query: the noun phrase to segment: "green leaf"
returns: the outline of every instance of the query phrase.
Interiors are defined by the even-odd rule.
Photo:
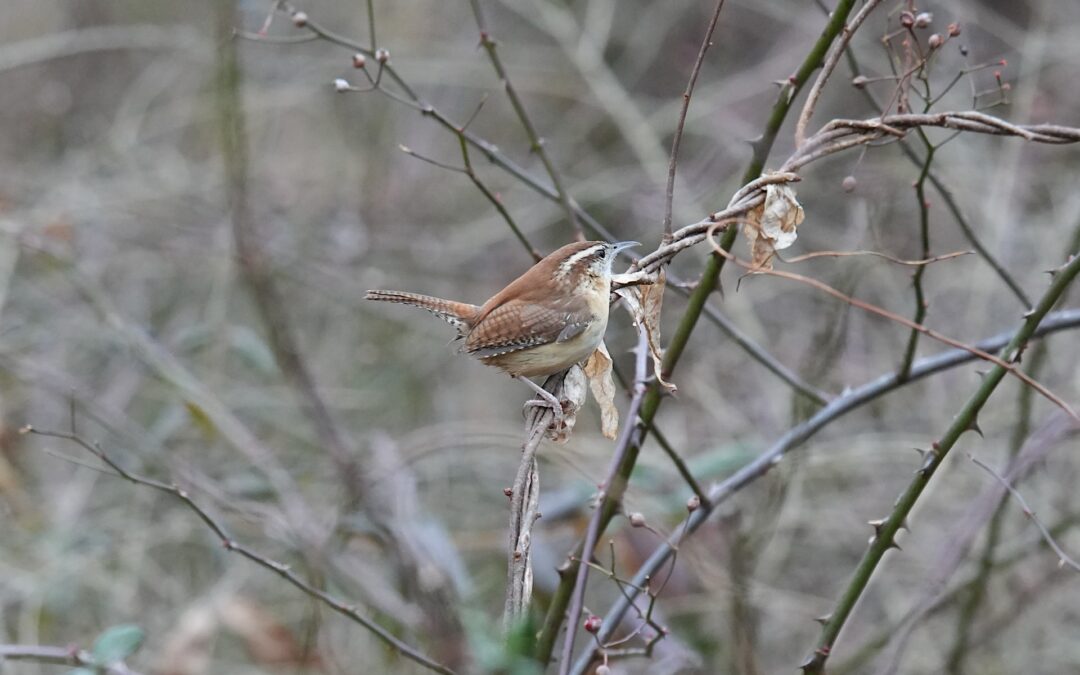
[[[145,638],[145,632],[139,627],[132,624],[123,624],[108,628],[98,637],[93,646],[92,652],[96,665],[105,666],[124,660],[138,650]]]

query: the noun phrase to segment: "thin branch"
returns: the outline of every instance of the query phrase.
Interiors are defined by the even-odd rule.
[[[627,598],[620,598],[606,613],[596,637],[601,642],[610,638],[631,606],[631,600],[638,594],[633,589],[644,584],[676,553],[681,542],[696,531],[720,505],[778,465],[788,453],[800,447],[818,432],[842,416],[896,390],[937,373],[968,363],[977,358],[968,350],[955,349],[917,360],[913,365],[908,379],[901,382],[893,371],[885,373],[861,386],[848,390],[804,422],[793,427],[753,460],[709,490],[709,500],[674,528],[672,535],[652,553],[637,571],[628,585]],[[1080,308],[1049,313],[1030,337],[1040,337],[1059,331],[1080,328]],[[1011,331],[977,342],[976,346],[985,351],[999,350],[1007,344],[1015,333]],[[583,673],[591,660],[591,654],[582,654],[575,667],[575,673]]]
[[[918,267],[949,260],[972,254],[974,251],[959,251],[925,258],[918,260],[908,260],[897,258],[881,252],[865,250],[857,251],[818,251],[786,259],[777,254],[776,258],[787,264],[793,264],[823,257],[837,257],[872,256],[881,258],[900,265]]]
[[[925,193],[925,185],[935,153],[935,147],[930,144],[921,128],[916,131],[926,143],[928,150],[915,186],[915,193],[918,205],[921,252],[923,259],[929,257],[930,247],[929,220],[929,205]],[[926,267],[920,266],[915,271],[913,278],[915,309],[912,321],[917,324],[925,322],[928,306],[922,283]],[[901,377],[906,376],[915,357],[918,341],[919,331],[912,327],[898,371]]]
[[[633,394],[625,419],[614,449],[605,478],[601,485],[596,507],[590,519],[580,557],[581,562],[590,560],[600,535],[604,510],[600,507],[607,502],[609,495],[621,495],[626,481],[619,476],[619,469],[630,447],[635,444],[634,437],[639,434],[638,416],[647,391],[649,351],[647,333],[643,321],[639,321]],[[567,627],[560,664],[560,675],[568,675],[572,663],[574,645],[580,620],[589,570],[589,566],[579,563],[572,591],[567,619]]]
[[[980,112],[968,110],[933,113],[903,113],[865,120],[835,119],[824,126],[821,131],[806,140],[781,167],[781,171],[794,172],[809,163],[843,150],[883,139],[889,136],[896,137],[911,129],[919,127],[937,127],[993,135],[1016,136],[1028,141],[1051,144],[1068,144],[1080,141],[1080,129],[1049,124],[1029,125],[1013,124]]]
[[[531,149],[540,159],[550,179],[569,222],[575,233],[578,240],[584,240],[585,236],[568,193],[562,183],[559,173],[545,148],[543,140],[538,133],[525,108],[523,103],[511,81],[498,53],[496,43],[491,37],[485,21],[479,0],[469,0],[480,35],[480,43],[487,53],[492,64],[505,89],[506,93],[517,116],[531,143]]]
[[[100,667],[90,651],[74,646],[65,647],[30,645],[0,644],[0,666],[6,661],[23,661],[57,665],[77,666],[104,675],[140,675],[122,662]]]
[[[724,0],[718,0],[699,50],[697,57],[690,74],[686,89],[682,96],[682,104],[675,130],[670,154],[665,201],[665,210],[663,224],[663,236],[665,243],[672,238],[672,215],[675,181],[678,157],[687,114],[693,92],[707,51],[712,45],[712,37],[718,22],[719,16],[724,4]]]
[[[677,471],[698,498],[703,501],[707,501],[708,497],[706,492],[695,478],[684,460],[678,453],[658,427],[654,424],[652,428],[652,433],[655,440],[676,467]]]
[[[537,263],[544,257],[539,251],[527,238],[511,215],[499,196],[491,191],[480,179],[473,168],[471,161],[467,142],[464,134],[459,134],[458,138],[463,159],[465,172],[477,188],[497,210],[516,237]]]
[[[707,500],[707,493],[694,476],[686,462],[679,453],[669,441],[658,425],[654,423],[651,428],[651,432],[654,438],[675,466],[678,473],[698,498],[702,500]],[[632,399],[632,386],[618,367],[613,365],[613,372],[620,386],[627,391],[628,396]]]
[[[760,267],[742,260],[723,250],[710,234],[709,239],[715,251],[731,260],[737,265],[748,270],[751,276],[762,275],[773,276],[799,282],[814,287],[855,307],[901,324],[947,345],[967,350],[979,358],[994,364],[1018,378],[1064,411],[1072,418],[1080,421],[1080,416],[1062,399],[1025,373],[1016,364],[959,341],[883,308],[847,295],[817,279],[794,273]]]
[[[755,342],[730,320],[711,304],[706,304],[703,308],[704,315],[722,330],[738,345],[753,358],[778,377],[794,390],[820,406],[824,405],[833,398],[832,394],[811,384]]]
[[[366,0],[367,13],[369,29],[369,40],[372,51],[377,49],[377,39],[376,24],[374,10],[374,0]]]
[[[1030,519],[1036,526],[1042,538],[1058,557],[1060,566],[1067,566],[1080,573],[1080,564],[1066,553],[1046,527],[1037,516],[1034,511],[1028,504],[1020,492],[1006,479],[991,467],[970,453],[966,453],[969,459],[988,473],[1004,487],[1008,492],[1022,507],[1024,515]]]
[[[180,501],[190,510],[215,534],[223,547],[280,576],[301,591],[370,631],[381,641],[407,658],[436,672],[448,675],[453,675],[454,671],[426,656],[396,637],[384,628],[359,612],[357,608],[327,593],[293,572],[290,566],[262,555],[242,544],[228,535],[225,527],[183,489],[174,484],[166,483],[128,471],[95,443],[91,443],[80,436],[69,432],[42,430],[28,426],[21,428],[21,432],[73,442],[102,461],[119,476],[134,484],[144,486],[172,496]]]
[[[855,15],[849,25],[844,26],[839,38],[832,46],[820,73],[812,86],[796,123],[795,134],[795,142],[796,148],[802,146],[806,139],[806,130],[824,87],[846,49],[851,39],[863,22],[876,7],[880,4],[881,0],[868,0],[864,6]]]

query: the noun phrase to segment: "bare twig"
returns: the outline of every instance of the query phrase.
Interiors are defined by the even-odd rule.
[[[139,675],[139,673],[121,662],[100,666],[89,651],[75,646],[65,647],[30,645],[0,644],[0,664],[6,661],[24,661],[48,664],[75,666],[95,669],[94,672],[103,675]]]
[[[959,251],[926,258],[918,260],[905,260],[880,252],[866,250],[868,251],[818,251],[786,259],[777,254],[776,258],[787,264],[793,264],[823,257],[834,257],[871,256],[878,257],[900,265],[918,267],[949,260],[972,254],[974,251]]]
[[[381,641],[407,658],[432,670],[447,675],[453,675],[454,671],[426,656],[401,640],[384,628],[359,612],[358,608],[329,594],[296,574],[289,565],[261,555],[228,535],[224,526],[184,490],[174,484],[166,483],[128,471],[98,446],[73,433],[38,429],[26,425],[21,432],[70,441],[92,454],[123,478],[136,485],[141,485],[172,496],[179,500],[201,520],[219,539],[223,547],[276,574],[309,596],[321,602],[333,610],[367,629]]]
[[[709,238],[714,250],[739,266],[748,270],[748,274],[774,276],[799,282],[816,288],[853,306],[895,322],[950,346],[967,350],[977,357],[994,364],[1018,378],[1064,411],[1074,419],[1080,420],[1080,416],[1072,408],[1069,404],[1027,374],[1014,363],[942,334],[936,331],[883,308],[847,295],[817,279],[785,271],[763,268],[739,259],[720,247],[709,233]],[[1016,355],[1007,355],[1007,359],[1013,359]]]
[[[992,476],[1022,507],[1024,515],[1034,523],[1043,539],[1059,558],[1059,566],[1067,566],[1080,572],[1080,564],[1068,555],[1037,516],[1034,511],[1028,504],[1020,492],[1006,479],[991,467],[970,453],[966,453],[969,459]]]
[[[856,14],[848,25],[845,25],[839,37],[832,46],[820,73],[810,89],[796,124],[795,133],[795,144],[797,148],[803,145],[806,139],[806,130],[824,87],[845,51],[852,37],[870,13],[880,4],[881,0],[869,0]]]
[[[537,263],[544,257],[524,234],[500,198],[483,183],[473,168],[467,143],[464,134],[459,134],[458,138],[462,154],[465,172],[476,187],[495,208],[503,218],[514,234]]]
[[[725,0],[718,0],[699,50],[696,60],[690,74],[686,89],[682,96],[682,104],[675,130],[670,154],[665,201],[665,210],[663,224],[663,235],[665,243],[672,238],[672,215],[675,181],[678,157],[687,114],[695,86],[707,51],[712,44],[712,38]]]
[[[918,210],[921,251],[923,258],[929,257],[930,249],[929,205],[925,192],[925,185],[937,147],[930,143],[922,129],[917,129],[918,134],[924,141],[927,147],[927,152],[917,180],[915,184],[915,192]],[[928,306],[922,282],[926,267],[919,266],[914,272],[912,282],[914,292],[915,308],[912,321],[917,324],[925,322]],[[902,378],[907,375],[915,356],[918,342],[919,330],[912,328],[898,370]]]
[[[602,515],[604,511],[601,507],[609,494],[617,498],[623,492],[623,486],[616,484],[620,481],[619,468],[636,435],[640,434],[638,415],[647,390],[649,352],[648,339],[643,320],[638,325],[638,336],[633,395],[604,480],[600,486],[600,494],[594,511],[590,519],[580,556],[580,562],[588,562],[591,558],[600,534]],[[565,675],[570,672],[575,641],[582,609],[589,568],[588,564],[579,564],[570,601],[566,632],[560,665],[560,674]]]
[[[1016,125],[980,112],[970,110],[933,113],[916,113],[894,114],[866,120],[835,119],[828,123],[816,134],[808,138],[782,166],[781,171],[795,172],[807,164],[840,151],[879,140],[918,127],[935,127],[995,135],[1016,136],[1032,142],[1052,144],[1066,144],[1080,141],[1080,129],[1049,124],[1029,125]]]
[[[584,240],[585,236],[568,193],[553,162],[546,151],[543,140],[538,133],[526,110],[522,101],[511,81],[498,53],[496,43],[492,38],[486,24],[479,0],[470,0],[474,16],[480,35],[480,43],[487,53],[492,64],[505,89],[508,98],[531,144],[531,149],[540,159],[550,179],[571,226],[578,240]]]

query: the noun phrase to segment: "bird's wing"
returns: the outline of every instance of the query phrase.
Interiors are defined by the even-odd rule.
[[[584,306],[577,308],[565,305],[556,306],[511,300],[489,311],[470,332],[465,343],[465,351],[479,358],[487,358],[555,342],[564,342],[583,332],[595,318]]]

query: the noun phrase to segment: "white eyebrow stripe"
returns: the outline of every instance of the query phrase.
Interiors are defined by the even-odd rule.
[[[604,244],[596,244],[576,253],[564,261],[561,265],[561,267],[569,268],[581,260],[592,256],[604,250],[605,246]]]

